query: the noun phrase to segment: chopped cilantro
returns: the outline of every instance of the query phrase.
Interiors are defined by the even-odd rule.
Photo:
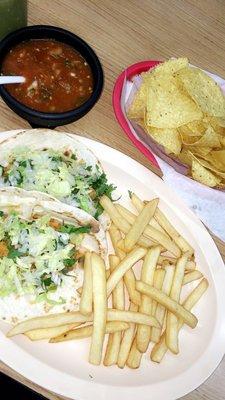
[[[91,226],[89,225],[80,227],[76,227],[72,225],[62,225],[59,230],[61,232],[70,234],[73,233],[79,234],[82,233],[89,233],[91,229]]]
[[[77,160],[77,158],[75,154],[72,154],[71,157],[71,159],[76,160]]]
[[[88,170],[89,172],[92,171],[92,166],[90,166],[92,165],[88,166],[85,168],[87,172]]]
[[[1,218],[4,214],[4,212],[2,211],[0,211],[0,216]]]
[[[128,194],[130,199],[131,199],[133,192],[130,190],[128,190]]]
[[[113,191],[116,187],[112,184],[108,184],[107,178],[105,173],[103,173],[93,182],[92,186],[96,192],[97,197],[101,197],[104,194],[111,199],[111,195]]]
[[[96,206],[96,212],[94,216],[95,219],[98,219],[101,214],[102,214],[104,209],[103,208],[99,202]]]
[[[22,167],[26,168],[27,166],[27,162],[25,159],[24,161],[20,161],[19,164],[20,167]]]
[[[53,156],[51,157],[52,161],[57,162],[61,162],[62,161],[62,157],[60,156]]]
[[[14,259],[18,257],[22,256],[22,253],[20,252],[11,245],[8,248],[9,251],[7,257],[11,259]]]
[[[23,177],[20,171],[18,169],[17,173],[18,171],[19,177],[17,179],[17,185],[20,186],[23,182]]]
[[[74,264],[76,260],[72,258],[66,258],[68,259],[64,259],[63,262],[66,267],[71,268]]]
[[[79,191],[79,189],[75,187],[74,187],[71,192],[72,194],[76,195]]]
[[[50,276],[46,274],[43,274],[41,277],[41,283],[44,290],[52,290],[56,289],[56,285],[55,284],[52,280]]]

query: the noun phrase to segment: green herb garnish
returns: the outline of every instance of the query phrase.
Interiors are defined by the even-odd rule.
[[[98,180],[94,181],[92,185],[96,193],[97,197],[101,197],[104,194],[111,199],[112,199],[111,196],[112,192],[117,188],[112,184],[108,184],[107,178],[105,173],[103,173],[96,179]]]
[[[83,233],[89,233],[91,229],[91,226],[89,225],[80,227],[76,227],[72,225],[62,225],[59,230],[60,232],[65,233],[71,234],[72,233],[80,234]]]
[[[8,252],[9,250],[7,257],[11,259],[16,259],[18,257],[22,256],[22,253],[20,252],[11,245],[9,246],[8,247]]]
[[[50,290],[55,290],[57,287],[53,281],[52,280],[50,276],[46,274],[44,274],[39,278],[41,278],[41,282],[42,286],[45,291]]]

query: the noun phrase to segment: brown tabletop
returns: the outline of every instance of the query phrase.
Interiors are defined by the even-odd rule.
[[[149,168],[149,164],[146,159],[127,139],[115,119],[112,107],[112,91],[115,80],[119,73],[127,66],[138,61],[151,59],[162,60],[174,56],[187,56],[192,63],[225,77],[225,17],[225,0],[219,0],[99,0],[29,0],[29,24],[49,24],[59,26],[70,30],[83,38],[95,49],[102,62],[105,74],[105,85],[104,92],[99,102],[89,114],[78,122],[58,129],[83,135],[105,143],[110,146],[119,149]],[[189,400],[223,400],[225,396],[225,358],[212,376],[200,387],[182,399]],[[30,127],[25,121],[18,117],[0,100],[0,131]],[[39,387],[16,373],[0,362],[0,370],[37,391],[50,399],[63,399],[58,396]],[[225,245],[219,240],[214,238],[223,257],[225,260]]]

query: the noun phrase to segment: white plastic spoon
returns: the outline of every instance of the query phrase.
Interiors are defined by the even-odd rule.
[[[0,76],[0,84],[8,84],[21,83],[25,82],[25,78],[21,76]]]

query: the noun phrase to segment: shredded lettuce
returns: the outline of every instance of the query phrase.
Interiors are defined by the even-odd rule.
[[[72,225],[60,225],[59,229],[55,230],[50,224],[51,219],[49,214],[32,221],[27,221],[23,220],[15,213],[11,213],[7,215],[0,213],[0,229],[1,245],[3,249],[7,248],[7,254],[0,252],[0,296],[3,297],[12,293],[23,294],[30,293],[35,295],[39,300],[45,296],[39,297],[41,294],[45,294],[49,303],[48,293],[54,291],[61,283],[64,275],[74,268],[76,261],[76,245],[82,242],[83,234],[90,231],[90,226],[77,227]]]
[[[81,160],[77,160],[76,154],[66,155],[61,151],[54,151],[53,149],[41,150],[34,150],[32,151],[28,148],[19,146],[15,148],[12,153],[8,156],[8,163],[7,168],[0,165],[0,172],[1,180],[5,186],[16,186],[28,190],[36,190],[47,193],[66,203],[80,208],[94,216],[98,216],[103,212],[99,202],[100,197],[104,194],[111,198],[112,193],[115,188],[112,184],[108,184],[107,178],[98,165],[92,166]]]

